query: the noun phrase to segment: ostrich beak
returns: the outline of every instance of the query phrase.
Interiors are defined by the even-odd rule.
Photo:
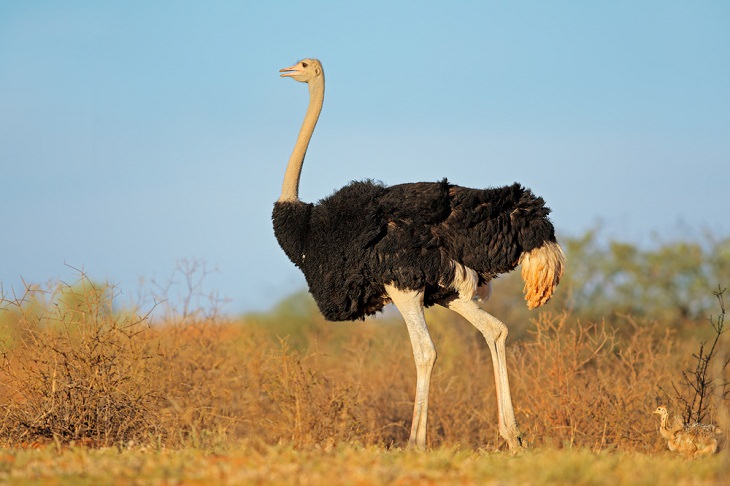
[[[300,65],[296,65],[281,69],[280,68],[281,77],[289,77],[294,76],[302,72],[303,70]]]

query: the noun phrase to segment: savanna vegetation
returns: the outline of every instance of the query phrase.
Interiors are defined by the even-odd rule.
[[[730,471],[726,446],[716,456],[690,461],[669,453],[658,435],[658,418],[650,413],[662,402],[688,419],[716,423],[730,435],[730,339],[724,332],[724,287],[730,280],[730,240],[706,235],[690,241],[657,241],[647,247],[603,239],[597,230],[578,238],[564,239],[569,269],[554,299],[539,311],[528,311],[521,301],[521,282],[517,273],[498,279],[486,308],[509,325],[508,362],[516,417],[531,449],[518,457],[508,455],[497,431],[495,393],[489,351],[478,333],[462,319],[439,308],[429,309],[427,317],[439,355],[431,389],[428,453],[403,450],[408,440],[415,374],[407,333],[396,311],[356,324],[324,322],[306,291],[295,293],[268,313],[235,317],[221,314],[216,295],[204,292],[205,266],[183,261],[179,270],[184,298],[173,299],[171,286],[155,285],[146,296],[158,304],[122,304],[119,289],[92,281],[81,271],[77,282],[31,286],[21,295],[3,293],[0,309],[0,481],[29,482],[44,478],[96,484],[112,476],[130,481],[244,483],[320,483],[326,480],[356,484],[483,484],[488,482],[614,484],[624,482],[655,484],[663,477],[675,484],[719,483]]]

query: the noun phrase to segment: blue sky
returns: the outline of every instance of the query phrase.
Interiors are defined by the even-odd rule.
[[[520,181],[548,200],[558,232],[574,237],[601,223],[604,236],[642,243],[657,234],[664,238],[687,237],[710,228],[718,236],[730,235],[727,189],[730,181],[730,3],[723,1],[687,2],[661,1],[298,2],[186,1],[5,1],[0,4],[0,163],[2,223],[0,278],[5,293],[22,291],[23,282],[74,281],[79,267],[93,279],[115,283],[123,299],[134,299],[141,281],[167,282],[181,259],[205,261],[211,271],[204,286],[230,300],[223,310],[230,313],[265,310],[306,283],[278,247],[271,230],[270,214],[308,100],[305,86],[277,76],[278,70],[304,57],[321,58],[327,75],[326,104],[307,156],[300,187],[300,198],[314,202],[354,179],[372,178],[389,184],[448,177],[451,182],[480,188]]]

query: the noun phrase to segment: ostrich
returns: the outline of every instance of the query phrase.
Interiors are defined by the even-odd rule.
[[[653,413],[660,416],[660,427],[659,431],[662,438],[668,442],[668,447],[670,451],[675,451],[677,448],[677,443],[676,436],[677,432],[683,429],[684,425],[682,418],[676,415],[670,415],[666,406],[660,405]]]
[[[722,434],[722,430],[718,427],[712,424],[702,424],[698,423],[690,424],[685,424],[681,417],[674,415],[670,416],[669,412],[665,406],[660,406],[652,413],[660,415],[660,434],[668,443],[668,449],[671,451],[677,451],[686,455],[686,456],[695,458],[704,455],[712,455],[717,451],[718,445],[717,436]]]
[[[425,449],[430,378],[437,355],[425,321],[424,307],[439,304],[463,316],[483,334],[491,353],[496,383],[500,434],[513,451],[524,446],[517,424],[510,394],[505,354],[506,326],[479,306],[475,299],[488,294],[490,280],[521,265],[525,296],[529,308],[540,306],[549,300],[562,275],[564,263],[563,252],[557,243],[544,201],[519,184],[499,188],[473,189],[452,185],[445,179],[439,182],[421,182],[388,186],[370,181],[352,182],[316,204],[301,202],[298,197],[299,180],[306,151],[323,105],[325,81],[322,65],[317,59],[303,59],[295,65],[280,70],[281,76],[309,84],[309,104],[294,148],[287,165],[280,197],[274,204],[272,217],[275,236],[289,259],[301,269],[320,311],[328,321],[361,320],[392,302],[402,315],[407,327],[415,360],[417,379],[409,446]]]

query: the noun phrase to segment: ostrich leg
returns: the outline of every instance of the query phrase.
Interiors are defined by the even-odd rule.
[[[502,322],[479,307],[477,303],[470,299],[457,298],[442,305],[460,314],[480,331],[488,344],[491,354],[495,376],[499,419],[499,433],[507,442],[513,452],[524,446],[517,424],[512,403],[507,372],[505,342],[508,330]]]
[[[436,358],[436,351],[425,321],[423,302],[423,291],[401,290],[386,284],[386,292],[403,317],[407,327],[412,345],[417,374],[417,382],[411,431],[409,442],[409,447],[416,447],[420,449],[425,449],[426,445],[428,402],[431,375]]]

